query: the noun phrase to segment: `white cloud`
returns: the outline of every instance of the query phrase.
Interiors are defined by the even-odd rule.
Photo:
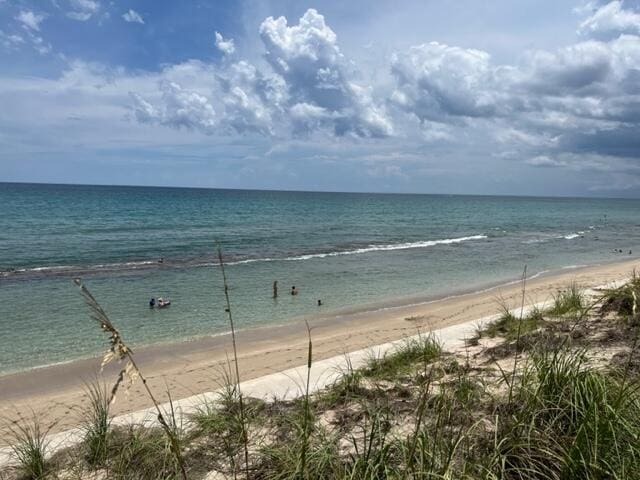
[[[490,64],[490,55],[486,52],[474,49],[465,49],[436,42],[411,47],[407,53],[395,53],[391,61],[391,69],[396,82],[396,88],[392,95],[392,101],[402,109],[413,114],[422,121],[461,117],[483,117],[495,115],[498,109],[497,97],[494,79],[494,72]]]
[[[233,54],[235,50],[234,41],[233,39],[227,39],[226,41],[220,33],[216,31],[215,34],[215,44],[218,49],[225,54],[229,55]]]
[[[40,23],[44,20],[45,16],[42,14],[37,14],[32,11],[28,10],[23,10],[17,15],[16,20],[22,23],[23,27],[28,30],[36,31],[40,31]]]
[[[198,93],[197,105],[206,103],[212,109],[203,117],[201,108],[187,108],[180,102],[181,108],[175,108],[177,93],[182,99],[187,88],[180,80],[172,80],[172,89],[168,94],[166,86],[162,95],[155,94],[153,100],[143,96],[134,96],[136,117],[140,120],[169,126],[189,128],[210,134],[254,133],[271,136],[309,135],[319,133],[337,136],[378,137],[389,135],[392,131],[391,122],[382,106],[373,100],[373,89],[356,84],[348,73],[336,41],[336,34],[325,24],[323,16],[310,9],[300,20],[299,24],[289,27],[285,18],[274,19],[269,17],[262,24],[260,30],[271,69],[260,68],[246,60],[207,67],[198,66],[204,76],[196,81],[202,87]],[[233,53],[233,41],[225,39],[216,31],[216,46],[227,53]],[[187,120],[189,115],[194,116],[193,121]],[[168,76],[165,70],[160,76]]]
[[[537,167],[564,167],[568,164],[564,161],[551,158],[545,155],[540,155],[542,156],[537,156],[526,160],[525,163],[532,166]]]
[[[611,51],[605,43],[593,41],[588,41],[569,46],[555,52],[537,51],[530,55],[528,67],[522,73],[524,84],[538,92],[553,94],[572,94],[577,95],[593,93],[593,88],[607,79],[610,72],[612,59]]]
[[[580,33],[586,35],[599,35],[627,33],[640,33],[640,14],[632,10],[624,9],[622,1],[615,0],[596,9],[595,12],[581,23],[579,29]]]
[[[145,23],[143,19],[140,14],[132,9],[129,9],[129,11],[123,14],[122,17],[126,22],[143,24]]]
[[[323,125],[331,129],[336,136],[351,135],[362,137],[383,137],[392,134],[392,125],[383,107],[374,102],[369,88],[358,85],[351,79],[345,64],[345,59],[338,46],[336,33],[326,24],[323,16],[313,9],[309,9],[300,19],[297,25],[289,26],[286,17],[273,18],[269,17],[263,21],[260,27],[260,34],[266,50],[266,58],[274,71],[285,79],[291,99],[291,105],[304,104],[317,107],[328,113],[322,117],[327,120]],[[318,125],[319,118],[315,109],[313,116],[306,121],[300,117],[300,111],[296,111],[296,117],[303,124]]]
[[[16,20],[21,24],[24,31],[24,35],[12,34],[8,34],[0,31],[0,40],[5,48],[10,49],[18,48],[20,45],[27,44],[33,47],[36,51],[42,55],[49,53],[52,49],[51,44],[47,42],[39,35],[40,29],[40,25],[46,17],[44,14],[37,14],[33,11],[23,10],[16,16]]]
[[[16,48],[20,45],[25,43],[25,40],[23,36],[16,34],[8,34],[1,30],[0,31],[0,42],[5,48],[10,49]]]
[[[162,95],[162,108],[155,107],[136,93],[131,94],[134,101],[134,112],[138,120],[143,123],[155,123],[175,128],[196,129],[208,134],[214,133],[217,122],[216,113],[208,98],[195,91],[187,90],[175,82],[167,81],[162,81],[160,88]]]
[[[85,21],[89,20],[92,16],[98,12],[100,8],[100,3],[96,0],[69,0],[70,5],[72,9],[71,11],[67,13],[67,17],[80,21]]]

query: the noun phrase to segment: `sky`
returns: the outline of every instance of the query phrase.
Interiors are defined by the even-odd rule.
[[[0,0],[0,181],[307,190],[469,194],[640,197],[640,0],[492,0],[350,1],[260,0]]]

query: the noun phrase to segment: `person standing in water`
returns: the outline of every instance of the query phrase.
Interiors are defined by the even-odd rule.
[[[291,291],[291,295],[295,296],[296,295],[298,294],[298,291],[295,286],[292,286]]]
[[[273,297],[274,299],[278,297],[278,284],[277,280],[273,282]]]

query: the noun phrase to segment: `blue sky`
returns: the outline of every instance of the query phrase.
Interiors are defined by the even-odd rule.
[[[610,1],[470,0],[384,1],[326,1],[0,0],[0,181],[9,181],[357,191],[549,195],[640,196],[640,1]]]

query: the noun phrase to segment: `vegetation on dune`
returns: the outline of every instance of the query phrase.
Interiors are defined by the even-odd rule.
[[[433,335],[419,335],[399,343],[395,349],[382,355],[372,355],[360,369],[350,362],[332,386],[311,394],[310,375],[313,358],[312,334],[309,330],[307,373],[300,399],[264,401],[241,396],[236,357],[228,365],[225,385],[214,400],[206,401],[179,426],[175,415],[166,411],[158,427],[112,425],[109,407],[112,395],[104,385],[89,384],[83,443],[45,462],[47,438],[36,422],[18,431],[16,449],[21,464],[18,470],[3,473],[9,478],[202,479],[216,471],[214,478],[285,479],[423,479],[534,480],[609,479],[640,479],[640,371],[634,368],[639,348],[638,278],[634,276],[628,284],[592,299],[574,285],[556,294],[549,310],[534,309],[518,317],[503,305],[499,319],[480,329],[478,338],[459,352],[447,353]],[[120,348],[108,328],[115,351]]]
[[[580,314],[586,307],[586,299],[583,290],[574,282],[565,289],[560,291],[555,295],[553,297],[553,303],[551,307],[548,311],[549,315],[561,316],[571,314]]]
[[[612,312],[620,316],[629,317],[634,314],[633,310],[635,305],[637,305],[637,299],[640,298],[640,278],[634,270],[630,281],[619,287],[605,290],[602,300],[600,310],[603,314]]]
[[[514,340],[519,336],[525,335],[540,328],[545,322],[543,313],[540,309],[535,307],[520,319],[504,304],[500,304],[501,313],[498,319],[491,323],[481,330],[480,335],[485,335],[491,338],[500,337],[510,340]]]
[[[18,423],[11,427],[9,433],[12,437],[12,450],[20,466],[20,473],[23,479],[36,480],[47,478],[52,469],[52,465],[46,458],[48,453],[49,447],[48,431],[43,428],[39,419],[35,415],[30,419],[23,419]]]

